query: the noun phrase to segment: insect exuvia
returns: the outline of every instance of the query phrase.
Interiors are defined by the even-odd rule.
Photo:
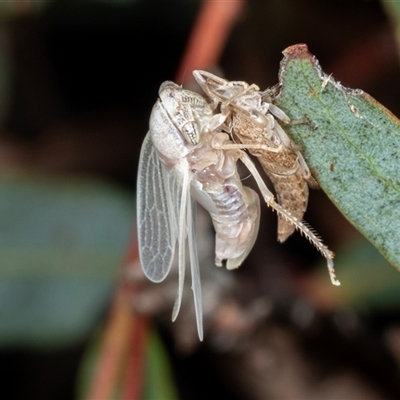
[[[278,240],[283,243],[297,228],[308,238],[327,260],[331,281],[335,285],[341,285],[334,273],[333,260],[334,255],[327,247],[323,245],[320,239],[313,231],[311,235],[300,228],[293,221],[301,221],[306,210],[309,196],[309,187],[318,187],[304,159],[299,147],[295,145],[280,125],[277,119],[287,124],[294,123],[304,123],[304,120],[293,121],[280,109],[274,105],[266,92],[261,92],[255,84],[250,85],[242,81],[229,81],[205,71],[198,70],[193,72],[195,78],[209,98],[211,107],[214,111],[220,105],[220,124],[224,123],[235,144],[231,144],[231,148],[248,149],[250,153],[257,157],[263,169],[275,187],[278,203],[291,215],[290,219],[285,215],[278,215]]]
[[[178,243],[179,286],[171,319],[176,320],[181,304],[185,272],[185,244],[187,236],[188,242],[197,325],[200,340],[203,336],[202,315],[202,300],[194,221],[194,198],[210,213],[216,233],[216,265],[220,266],[225,259],[228,270],[239,267],[252,248],[258,233],[260,212],[259,197],[253,190],[242,185],[236,166],[237,159],[248,156],[240,150],[223,148],[224,144],[230,141],[228,135],[218,130],[218,121],[204,98],[200,95],[182,88],[172,82],[168,81],[162,84],[159,91],[159,98],[153,108],[150,119],[150,129],[142,146],[139,164],[137,195],[137,211],[139,250],[142,267],[147,277],[154,282],[160,282],[167,276],[174,256],[176,243]]]

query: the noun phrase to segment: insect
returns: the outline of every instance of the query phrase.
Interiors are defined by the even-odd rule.
[[[259,160],[262,167],[274,186],[278,202],[293,218],[288,218],[282,214],[278,215],[278,240],[283,243],[298,227],[292,220],[301,221],[307,208],[309,193],[309,186],[315,188],[319,186],[313,178],[299,147],[295,145],[280,125],[278,119],[286,124],[307,122],[306,119],[292,121],[283,111],[273,104],[271,99],[266,92],[261,92],[256,84],[250,85],[242,81],[229,81],[205,71],[198,70],[193,72],[194,77],[210,100],[210,106],[214,111],[220,105],[219,123],[225,125],[234,142],[229,148],[237,148],[246,149]],[[323,246],[320,238],[315,233],[311,236],[306,235],[327,260],[328,268],[331,280],[334,285],[341,285],[335,276],[332,259],[334,255],[327,247]],[[300,233],[305,233],[300,227]]]
[[[215,259],[216,265],[221,266],[224,259],[229,270],[239,267],[252,248],[258,233],[260,213],[259,197],[255,191],[242,185],[237,169],[237,159],[247,155],[239,149],[223,149],[224,143],[230,142],[228,134],[218,130],[218,121],[204,98],[200,95],[182,88],[169,80],[161,85],[158,99],[153,108],[150,119],[150,128],[142,146],[139,164],[137,195],[138,236],[140,257],[143,270],[147,277],[154,282],[160,282],[167,276],[173,260],[176,244],[178,244],[178,261],[179,279],[178,290],[171,319],[176,320],[181,304],[185,272],[185,244],[187,236],[197,325],[200,339],[203,339],[202,312],[202,298],[195,232],[195,199],[210,213],[216,233]]]
[[[253,176],[266,203],[283,218],[291,223],[307,237],[328,260],[328,266],[332,261],[333,255],[307,225],[291,215],[287,210],[277,203],[247,153],[233,143],[227,133],[222,130],[227,116],[215,112],[201,95],[184,89],[170,81],[166,81],[160,86],[159,97],[154,106],[150,118],[150,128],[142,145],[139,164],[137,186],[137,208],[139,255],[144,272],[151,281],[160,282],[168,275],[178,243],[178,264],[179,278],[178,289],[171,319],[176,319],[181,305],[185,273],[185,245],[187,237],[198,333],[201,341],[203,337],[202,312],[202,298],[195,232],[195,199],[209,212],[216,232],[215,260],[218,267],[225,259],[228,270],[239,267],[253,247],[259,228],[260,208],[258,195],[251,189],[242,185],[237,169],[237,160],[241,160]],[[269,150],[277,153],[282,150],[279,146]]]

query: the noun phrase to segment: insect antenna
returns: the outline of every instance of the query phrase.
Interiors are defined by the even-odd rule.
[[[186,78],[185,80],[187,73],[187,68],[185,65],[185,67],[182,74],[181,81],[179,85],[182,89],[183,88],[183,84],[186,82]]]

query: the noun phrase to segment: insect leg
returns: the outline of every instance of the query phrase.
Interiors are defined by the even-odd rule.
[[[274,127],[274,130],[277,134],[280,140],[284,145],[286,148],[290,148],[293,146],[293,142],[292,141],[289,137],[285,131],[280,125],[277,121]]]
[[[203,90],[208,89],[204,91],[207,92],[209,87],[208,82],[209,81],[213,81],[213,84],[217,84],[223,86],[223,85],[227,85],[229,81],[223,78],[217,76],[207,71],[201,70],[193,70],[193,75],[198,83],[202,88]]]
[[[263,165],[264,170],[267,170],[271,172],[275,175],[281,176],[284,177],[288,177],[294,175],[297,171],[300,165],[296,160],[293,167],[289,168],[285,167],[285,171],[279,171],[279,168],[283,168],[281,164],[270,161],[268,166],[267,164]],[[269,165],[274,165],[277,167],[274,169],[270,168]]]
[[[298,161],[302,169],[304,178],[307,180],[309,180],[311,176],[311,173],[309,168],[302,154],[299,150],[296,150],[295,152],[298,158]]]
[[[219,113],[212,116],[212,117],[205,127],[205,130],[209,132],[213,132],[222,126],[226,120],[228,116],[228,113]]]
[[[263,144],[251,144],[237,143],[239,144],[233,143],[226,143],[222,144],[218,142],[214,142],[216,143],[213,143],[213,148],[216,149],[228,150],[229,149],[253,149],[264,150],[269,152],[278,153],[282,152],[283,148],[282,145],[280,145],[276,147],[271,147],[267,145]]]
[[[321,240],[317,235],[308,225],[294,217],[284,208],[276,202],[273,195],[269,190],[255,166],[253,162],[245,152],[241,152],[240,159],[246,166],[255,179],[265,201],[268,205],[284,218],[295,226],[298,231],[306,237],[327,260],[327,266],[332,284],[339,286],[340,284],[336,277],[333,264],[334,253],[323,244]]]
[[[230,98],[224,101],[223,102],[221,98],[221,102],[223,106],[227,106],[232,103],[236,100],[241,97],[246,93],[254,89],[255,91],[259,91],[259,87],[255,84],[247,85],[246,83],[247,86],[241,91],[236,94]]]
[[[294,145],[293,141],[290,138],[285,131],[280,125],[281,124],[277,123],[274,126],[275,130],[282,142],[286,147],[293,147]],[[289,125],[292,125],[307,124],[311,126],[309,119],[306,117],[301,118],[292,120],[287,117],[287,120],[281,120],[285,123]],[[272,106],[276,108],[278,107],[271,105],[270,106],[270,112],[271,110],[271,106]]]
[[[279,119],[285,123],[289,124],[291,121],[291,120],[283,110],[271,103],[269,103],[269,107],[268,108],[269,112]]]
[[[311,182],[313,182],[311,172],[300,150],[296,150],[294,147],[293,152],[297,155],[299,163],[302,169],[304,180],[305,178],[308,182],[311,178]],[[275,130],[282,142],[286,147],[290,147],[293,143],[287,134],[281,126],[277,122],[275,125]],[[301,124],[311,124],[307,117],[302,118],[293,120],[289,120],[288,124],[292,125]],[[319,186],[314,183],[310,184],[315,187]]]
[[[255,84],[248,85],[246,82],[230,81],[219,77],[209,72],[200,70],[194,70],[193,73],[195,79],[203,90],[211,100],[215,110],[220,102],[222,107],[227,106],[236,100],[241,97],[246,93],[253,90],[255,91],[259,91],[259,87]],[[220,91],[224,90],[228,90],[229,88],[233,88],[239,84],[244,88],[231,97],[225,96],[218,92],[217,89]]]
[[[198,70],[194,70],[193,73],[194,78],[209,98],[211,102],[211,107],[214,111],[216,109],[220,101],[220,99],[214,95],[210,87],[209,80],[211,80],[215,86],[215,84],[221,85],[225,85],[229,82],[222,78],[216,76],[206,71]]]

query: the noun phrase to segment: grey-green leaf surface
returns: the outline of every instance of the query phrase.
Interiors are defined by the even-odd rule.
[[[317,60],[308,50],[306,44],[292,46],[285,50],[280,72],[280,90],[275,103],[293,119],[308,117],[311,123],[286,127],[294,142],[303,147],[303,153],[309,166],[322,188],[338,208],[352,224],[372,242],[391,264],[400,269],[400,121],[389,111],[370,96],[361,90],[352,90],[344,87],[322,71]]]
[[[7,176],[3,174],[0,179],[0,347],[11,346],[49,347],[74,345],[86,337],[98,321],[113,293],[113,289],[122,259],[132,231],[134,219],[134,199],[132,194],[106,182],[87,177],[58,177],[47,175],[13,175]]]

